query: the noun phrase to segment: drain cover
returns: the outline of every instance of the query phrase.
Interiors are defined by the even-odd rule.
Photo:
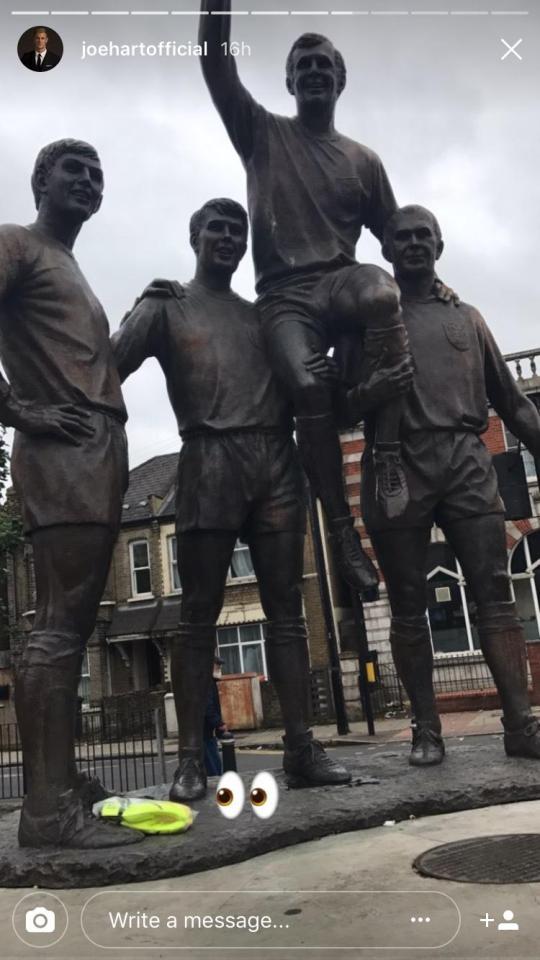
[[[425,876],[461,882],[499,884],[524,883],[540,881],[540,834],[518,834],[481,837],[437,846],[423,853],[414,861],[413,866],[419,873]]]

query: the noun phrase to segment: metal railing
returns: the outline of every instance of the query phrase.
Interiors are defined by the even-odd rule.
[[[142,711],[119,717],[99,710],[81,714],[75,748],[75,755],[79,770],[91,776],[97,776],[108,790],[119,793],[143,788],[164,782],[167,778],[164,750],[164,719],[162,710],[158,708],[151,711]],[[17,723],[0,724],[0,800],[20,798],[24,796],[24,779],[21,744]]]
[[[487,665],[481,654],[475,655],[465,655],[435,657],[434,668],[434,687],[436,695],[457,694],[470,692],[495,691],[495,683]],[[378,673],[379,679],[371,694],[373,710],[377,715],[398,715],[406,709],[408,699],[392,661],[385,661],[378,664]]]
[[[482,655],[479,653],[474,655],[467,654],[461,655],[435,657],[434,666],[434,686],[436,694],[462,693],[472,691],[482,691],[488,689],[495,690],[495,684],[491,673]]]
[[[0,800],[19,798],[24,795],[24,781],[22,759],[22,753],[17,723],[5,723],[0,725]]]
[[[376,716],[393,715],[399,715],[404,711],[407,698],[392,661],[378,662],[378,683],[370,689],[371,704],[373,712]]]

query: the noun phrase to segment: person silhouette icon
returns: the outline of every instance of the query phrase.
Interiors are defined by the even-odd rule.
[[[503,913],[503,918],[504,922],[499,923],[497,929],[499,931],[519,931],[519,925],[514,920],[514,915],[513,911],[509,910],[505,910]]]

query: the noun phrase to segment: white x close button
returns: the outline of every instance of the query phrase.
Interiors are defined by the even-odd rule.
[[[504,60],[512,54],[519,60],[523,60],[523,57],[517,51],[517,47],[523,42],[523,38],[519,39],[512,44],[508,43],[504,38],[500,38],[503,45],[507,48],[501,57],[501,61]]]

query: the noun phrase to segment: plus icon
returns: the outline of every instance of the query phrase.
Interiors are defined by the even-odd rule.
[[[490,924],[495,922],[494,918],[490,917],[488,913],[487,912],[485,916],[486,917],[480,918],[480,922],[484,923],[487,930],[488,929]]]

